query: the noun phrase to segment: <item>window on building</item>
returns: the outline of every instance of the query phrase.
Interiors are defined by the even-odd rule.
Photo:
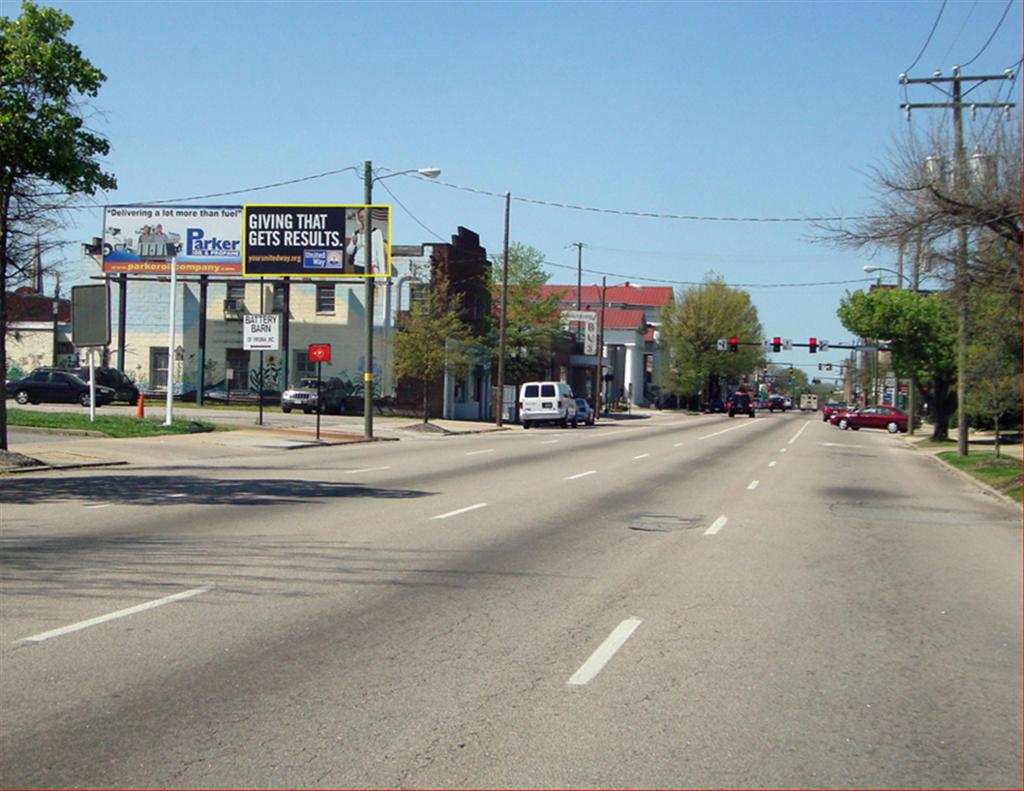
[[[156,388],[166,388],[168,383],[168,378],[169,356],[167,347],[150,347],[150,386]]]
[[[316,287],[316,313],[335,313],[335,284],[318,284]]]
[[[293,382],[306,378],[311,378],[316,376],[316,363],[309,360],[307,350],[299,350],[294,352],[294,363],[292,368]]]
[[[246,389],[249,385],[249,362],[250,352],[243,349],[226,349],[226,368],[231,370],[232,374],[229,380],[231,389]]]
[[[246,285],[244,281],[229,281],[227,284],[227,289],[226,298],[231,299],[244,300]]]
[[[272,312],[284,313],[285,308],[288,285],[284,283],[275,283],[273,287]]]

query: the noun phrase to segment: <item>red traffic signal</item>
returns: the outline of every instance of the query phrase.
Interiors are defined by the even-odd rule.
[[[817,339],[812,336],[809,340],[809,352],[813,354],[817,352]]]
[[[729,338],[728,343],[730,352],[738,353],[738,348],[739,342],[737,337],[734,336]]]
[[[772,344],[772,348],[773,352],[777,352],[781,351],[781,337],[773,337]]]

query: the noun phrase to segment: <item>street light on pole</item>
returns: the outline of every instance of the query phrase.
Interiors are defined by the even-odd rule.
[[[364,217],[363,242],[365,285],[365,308],[366,322],[365,361],[363,375],[364,397],[364,437],[373,438],[373,345],[374,323],[374,291],[372,267],[372,235],[373,231],[372,212],[372,187],[374,182],[400,175],[418,174],[427,178],[436,178],[441,172],[439,168],[423,168],[394,172],[374,177],[371,161],[364,161]]]
[[[905,281],[912,284],[912,281],[904,275],[896,270],[870,265],[866,265],[862,268],[864,272],[869,274],[877,272],[888,272],[897,276],[901,281]]]

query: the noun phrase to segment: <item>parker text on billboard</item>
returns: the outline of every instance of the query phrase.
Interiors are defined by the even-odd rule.
[[[238,274],[242,269],[242,206],[105,206],[102,255],[104,272],[167,273],[172,258],[177,259],[178,271],[199,274]]]
[[[371,277],[387,277],[390,273],[390,207],[353,205],[275,205],[254,204],[243,207],[243,274],[251,276],[366,277],[366,253],[364,228],[368,218],[372,224],[370,237]]]

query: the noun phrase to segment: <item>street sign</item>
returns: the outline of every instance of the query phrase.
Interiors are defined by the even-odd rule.
[[[72,342],[77,347],[107,346],[110,342],[111,337],[110,322],[110,302],[107,284],[85,285],[72,287]]]
[[[829,341],[824,339],[818,340],[818,349],[823,352],[828,351],[829,347]]]
[[[766,339],[762,341],[762,350],[767,353],[772,350],[772,342]]]
[[[280,314],[243,314],[243,349],[251,351],[276,351],[280,349]]]
[[[723,338],[717,340],[717,351],[728,351],[728,340]]]
[[[783,350],[789,351],[793,349],[793,340],[788,338],[783,340]]]
[[[331,348],[330,344],[311,344],[308,348],[308,359],[312,362],[331,362]]]
[[[572,324],[583,325],[582,339],[584,343],[584,354],[593,355],[597,353],[597,313],[593,311],[584,311],[569,310],[561,312],[561,320],[563,327],[567,328]]]

